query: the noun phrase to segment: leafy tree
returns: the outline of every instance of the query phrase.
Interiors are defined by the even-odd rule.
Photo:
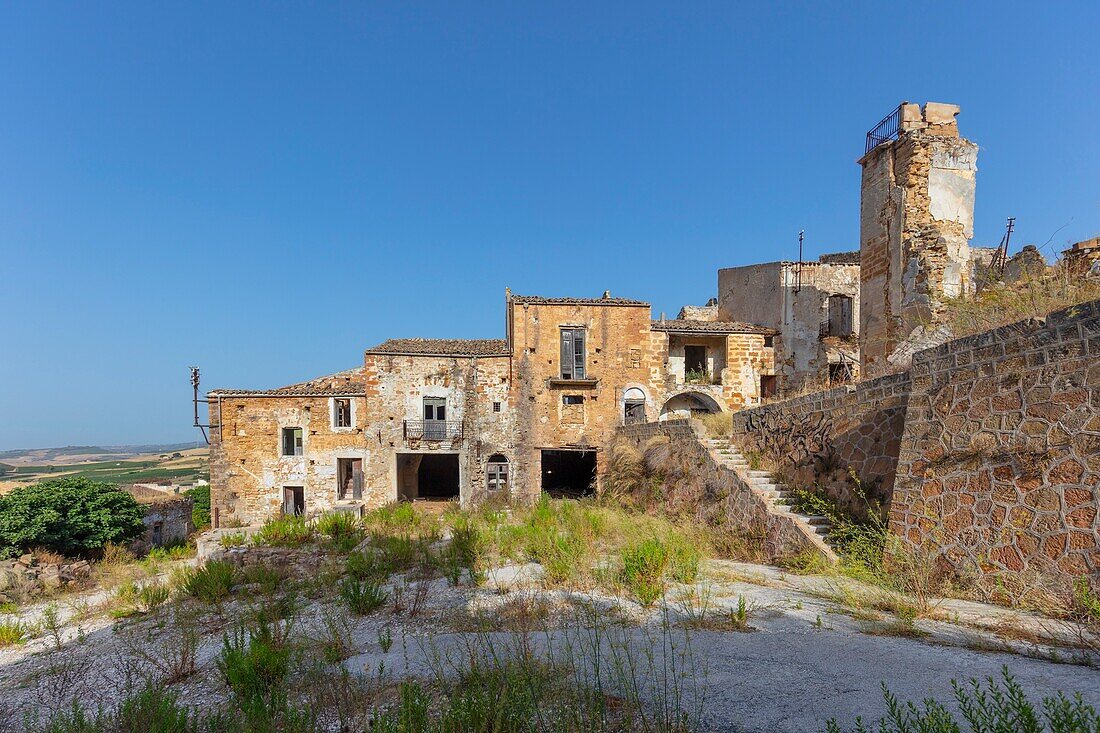
[[[193,500],[192,520],[197,530],[209,526],[211,522],[211,515],[210,511],[211,507],[210,488],[209,484],[197,486],[183,493]]]
[[[130,494],[112,484],[97,482],[81,477],[68,477],[49,480],[16,489],[0,498],[0,557],[13,557],[34,547],[43,547],[68,556],[100,550],[108,543],[125,543],[143,534],[145,511]]]

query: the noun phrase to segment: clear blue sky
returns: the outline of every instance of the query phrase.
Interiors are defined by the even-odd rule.
[[[996,244],[1009,214],[1018,217],[1016,244],[1054,242],[1047,252],[1100,231],[1100,65],[1096,53],[1098,3],[829,3],[775,6],[771,3],[417,3],[311,4],[32,3],[0,5],[0,302],[4,306],[0,370],[0,449],[78,443],[111,444],[192,440],[187,366],[202,366],[205,387],[272,387],[357,365],[363,349],[388,337],[501,337],[505,285],[520,293],[597,295],[603,291],[651,300],[656,315],[715,295],[717,267],[796,257],[796,231],[806,229],[809,254],[857,248],[859,158],[865,131],[901,100],[958,102],[962,132],[980,144],[976,244]]]

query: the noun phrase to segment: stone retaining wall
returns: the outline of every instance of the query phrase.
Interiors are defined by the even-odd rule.
[[[667,439],[675,450],[686,453],[692,465],[697,467],[708,487],[708,494],[721,498],[732,523],[763,535],[765,555],[772,561],[807,551],[820,552],[818,546],[808,538],[802,528],[791,517],[774,512],[767,500],[757,494],[732,470],[715,462],[705,444],[706,432],[698,422],[687,420],[671,420],[619,427],[615,439],[628,441],[641,452],[653,441]]]
[[[1034,571],[1070,579],[1087,575],[1100,582],[1100,531],[1097,496],[1100,482],[1100,300],[1055,312],[1041,320],[1026,321],[961,339],[915,354],[911,369],[912,383],[890,518],[891,531],[915,546],[934,542],[956,566],[988,572]]]
[[[758,453],[776,463],[795,485],[810,485],[834,472],[844,477],[849,468],[854,470],[868,493],[883,504],[888,504],[892,493],[910,387],[909,374],[903,372],[789,399],[734,413],[732,420],[732,439],[745,450]],[[831,495],[851,490],[844,480],[833,482]],[[855,501],[858,497],[832,496],[841,501]],[[804,468],[806,475],[800,478],[799,470]]]

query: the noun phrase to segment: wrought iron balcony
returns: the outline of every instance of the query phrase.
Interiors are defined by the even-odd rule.
[[[408,440],[451,441],[461,440],[463,436],[463,423],[459,421],[413,420],[404,420],[403,425],[403,439]]]
[[[866,134],[865,155],[881,144],[898,138],[901,128],[901,120],[902,108],[907,102],[903,102],[885,117],[873,128]]]

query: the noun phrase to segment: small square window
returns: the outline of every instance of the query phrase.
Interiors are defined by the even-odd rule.
[[[352,404],[350,398],[337,398],[333,400],[333,428],[348,428],[352,427]]]
[[[563,404],[568,405],[579,405],[583,404],[584,400],[584,395],[563,395]]]
[[[502,403],[498,401],[494,401],[492,404],[492,411],[495,413],[500,413],[502,409]]]
[[[763,346],[766,348],[774,348],[774,336],[764,336]]]
[[[303,428],[294,427],[292,428],[282,428],[282,455],[287,456],[299,456],[303,455]]]

